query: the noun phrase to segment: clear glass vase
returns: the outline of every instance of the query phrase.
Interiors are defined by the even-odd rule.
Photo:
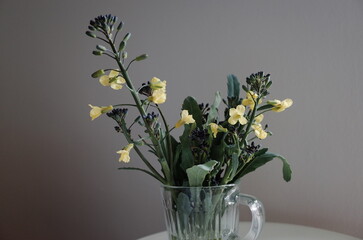
[[[239,193],[238,185],[231,184],[229,185],[207,187],[188,187],[162,186],[162,195],[165,217],[169,240],[235,240],[239,239],[248,240],[252,240],[257,239],[265,219],[263,206],[261,202],[252,196]],[[246,236],[242,237],[238,236],[239,214],[238,208],[239,204],[248,206],[252,214],[252,220],[251,227]]]

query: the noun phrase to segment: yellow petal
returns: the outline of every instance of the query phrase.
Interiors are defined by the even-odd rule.
[[[113,78],[119,75],[119,72],[114,70],[111,70],[108,76],[110,77],[108,78]]]
[[[231,108],[230,110],[229,108],[229,115],[232,116],[236,115],[237,114],[237,110],[235,108]]]
[[[160,104],[165,102],[166,100],[166,95],[165,91],[164,91],[161,89],[157,90],[154,90],[152,94],[152,96],[148,97],[148,100],[157,104]]]
[[[114,82],[112,83],[111,84],[111,88],[115,90],[119,90],[122,89],[123,86],[120,84]]]
[[[228,120],[228,121],[231,125],[235,125],[237,122],[238,120],[239,119],[231,116]]]
[[[242,101],[242,105],[247,106],[251,105],[252,103],[253,105],[253,101],[250,99],[243,99]]]
[[[100,116],[102,113],[102,108],[96,106],[92,106],[91,104],[88,105],[92,108],[90,112],[90,116],[92,119],[93,120]]]
[[[218,125],[214,123],[210,123],[209,125],[210,125],[211,130],[213,134],[213,137],[216,138],[218,131]]]
[[[256,118],[255,116],[255,122],[257,123],[261,123],[264,117],[263,114],[259,114]]]
[[[238,105],[236,109],[239,115],[243,115],[245,111],[245,107],[242,105]]]
[[[284,100],[283,100],[282,104],[283,104],[285,108],[287,108],[291,106],[292,106],[293,102],[293,100],[291,99],[286,99]]]
[[[99,82],[104,86],[110,86],[109,77],[106,75],[104,75],[100,77]]]
[[[124,78],[120,76],[118,77],[117,77],[115,82],[119,84],[124,84],[126,82]]]
[[[178,128],[182,126],[183,124],[184,126],[184,122],[181,120],[177,120],[179,121],[175,124],[175,128]]]
[[[238,119],[241,125],[243,125],[247,124],[247,119],[245,117],[241,117]]]

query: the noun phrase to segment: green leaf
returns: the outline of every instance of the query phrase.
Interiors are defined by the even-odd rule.
[[[194,98],[190,96],[188,96],[184,101],[182,107],[183,110],[188,110],[189,114],[191,114],[196,122],[197,127],[201,127],[202,126],[202,122],[203,116],[198,104]]]
[[[240,178],[249,173],[254,171],[258,168],[262,166],[275,158],[279,158],[282,161],[283,165],[283,170],[282,168],[283,173],[283,177],[286,182],[290,181],[291,179],[291,174],[292,172],[289,164],[285,158],[279,155],[273,153],[267,152],[266,153],[256,157],[257,158],[252,159],[249,163],[244,166],[246,166],[238,176],[238,178]]]
[[[227,76],[227,80],[228,96],[230,98],[239,98],[240,90],[240,85],[239,81],[235,75],[231,74]]]
[[[218,163],[217,161],[213,160],[212,160],[203,164],[192,166],[194,167],[189,168],[186,170],[189,182],[189,184],[191,187],[195,187],[202,186],[202,185],[207,174],[211,172]]]
[[[265,154],[268,150],[268,148],[264,148],[259,150],[255,153],[254,154],[255,157]]]
[[[180,136],[181,148],[181,161],[180,165],[181,167],[184,171],[194,165],[194,157],[191,151],[191,144],[190,140],[189,135],[191,131],[191,126],[189,125],[184,125],[184,131],[182,136]]]
[[[218,144],[217,145],[215,140],[212,145],[210,151],[210,155],[211,159],[214,159],[218,161],[219,162],[223,162],[224,157],[225,149],[226,144],[222,141]]]
[[[180,192],[177,199],[176,204],[178,217],[178,221],[181,229],[185,229],[188,224],[189,220],[189,216],[193,210],[190,200],[187,194]]]
[[[207,124],[211,123],[212,122],[217,119],[218,119],[218,108],[220,104],[222,99],[219,92],[217,91],[215,94],[215,98],[213,103],[210,108],[209,114],[208,115]]]

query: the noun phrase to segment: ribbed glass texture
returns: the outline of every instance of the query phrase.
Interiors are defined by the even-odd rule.
[[[257,211],[252,211],[253,220],[258,220],[253,223],[254,230],[249,232],[247,239],[255,239],[260,231],[264,220],[264,216],[262,204],[257,200],[250,196],[245,197],[239,193],[237,185],[223,185],[225,186],[203,187],[181,187],[163,186],[162,189],[163,204],[165,212],[165,217],[169,240],[233,240],[240,239],[237,234],[238,232],[239,214],[238,207],[239,203],[246,205],[252,204]]]

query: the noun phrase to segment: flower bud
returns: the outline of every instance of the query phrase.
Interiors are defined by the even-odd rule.
[[[118,26],[117,29],[119,32],[121,30],[123,26],[123,22],[121,21]]]
[[[105,74],[104,70],[102,69],[99,70],[95,72],[91,75],[93,79],[94,78],[97,78]]]
[[[94,55],[99,56],[103,54],[103,51],[98,51],[96,50],[91,53]]]
[[[86,31],[86,35],[90,36],[88,37],[96,38],[96,35],[92,32],[90,31]]]
[[[107,49],[107,48],[101,45],[97,45],[96,48],[101,51],[106,51]]]
[[[122,58],[125,59],[127,59],[127,55],[128,56],[127,52],[124,51],[122,54]]]
[[[269,81],[266,85],[266,89],[267,89],[271,86],[272,82],[273,81]]]
[[[148,55],[147,54],[143,54],[135,58],[135,61],[141,61],[146,59],[147,57],[148,59]]]
[[[124,38],[123,41],[126,42],[128,41],[131,36],[131,33],[127,33]]]
[[[97,30],[92,26],[88,26],[88,29],[91,31]]]
[[[246,92],[249,92],[248,88],[244,85],[242,85],[242,89]]]
[[[126,44],[126,42],[125,41],[121,41],[119,45],[119,52],[123,50],[125,48]]]

